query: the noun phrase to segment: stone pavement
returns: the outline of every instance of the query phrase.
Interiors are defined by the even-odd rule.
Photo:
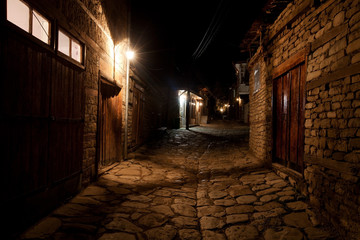
[[[267,240],[288,239],[336,239],[332,233],[318,221],[312,208],[306,203],[305,198],[297,193],[289,184],[270,170],[262,168],[261,162],[248,152],[248,127],[232,123],[227,126],[219,122],[201,127],[195,127],[188,131],[183,129],[175,130],[166,130],[161,137],[140,148],[130,155],[131,160],[121,162],[101,176],[98,182],[93,184],[24,233],[21,239],[64,239],[68,240],[97,239],[103,240],[120,239],[212,239],[216,240],[227,239],[263,239]]]

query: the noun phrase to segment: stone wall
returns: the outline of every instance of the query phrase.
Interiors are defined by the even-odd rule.
[[[249,64],[249,98],[250,110],[249,114],[250,128],[249,146],[255,156],[264,160],[265,165],[269,165],[271,162],[271,146],[272,138],[271,140],[272,128],[272,118],[271,101],[272,91],[271,93],[272,84],[269,80],[267,67],[263,50],[260,48]],[[254,72],[256,68],[260,71],[260,79],[259,89],[255,91],[254,80]]]
[[[305,159],[303,177],[304,182],[303,193],[307,195],[311,204],[317,207],[324,218],[332,222],[339,232],[347,239],[357,239],[360,234],[360,191],[359,187],[360,167],[360,107],[360,4],[358,0],[348,0],[344,1],[336,0],[321,1],[315,4],[311,1],[297,0],[287,6],[274,23],[267,30],[263,37],[263,49],[267,67],[267,76],[271,76],[274,69],[305,48],[309,50],[305,61],[307,65],[305,119],[305,139],[304,143]],[[268,136],[272,134],[270,127],[264,134],[254,119],[256,118],[266,119],[259,109],[268,107],[269,103],[266,97],[257,97],[253,94],[250,98],[250,117],[252,125],[250,138],[250,146],[254,152],[260,152],[264,142],[271,145]],[[271,79],[267,79],[265,88],[272,92]],[[265,62],[257,60],[255,56],[251,61],[255,64]],[[257,154],[263,158],[269,154],[269,150],[264,154]],[[254,86],[250,77],[250,89]]]
[[[50,11],[54,17],[58,20],[59,25],[69,32],[85,44],[85,49],[86,53],[84,65],[85,69],[84,90],[85,94],[84,101],[84,133],[82,171],[82,181],[85,186],[93,179],[96,178],[96,141],[98,117],[98,112],[99,74],[105,76],[109,79],[113,79],[119,85],[125,85],[125,63],[124,46],[127,42],[127,2],[123,1],[116,3],[119,9],[118,14],[115,19],[113,12],[117,10],[111,5],[111,1],[101,2],[94,0],[87,1],[83,0],[64,1],[54,2],[52,6],[48,3],[44,4],[47,8],[46,12]],[[113,29],[115,29],[114,23],[121,23],[121,26],[118,25],[115,34]],[[121,99],[124,91],[120,91],[119,96]],[[119,17],[122,21],[118,21]]]

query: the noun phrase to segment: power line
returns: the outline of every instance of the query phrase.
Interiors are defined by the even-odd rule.
[[[220,27],[221,26],[224,19],[224,13],[227,9],[227,7],[223,5],[224,0],[222,0],[219,4],[216,10],[215,14],[212,19],[201,41],[191,57],[195,60],[199,58],[206,50],[214,38]]]
[[[214,28],[218,28],[216,26],[218,25],[219,21],[219,20],[218,16],[222,6],[223,0],[222,0],[217,7],[215,14],[212,19],[201,41],[192,56],[194,60],[201,56],[201,55],[207,47],[209,44],[210,40],[212,40],[215,32],[214,33]]]

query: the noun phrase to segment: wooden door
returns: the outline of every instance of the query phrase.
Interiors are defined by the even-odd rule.
[[[1,115],[0,126],[4,144],[1,144],[1,150],[4,154],[4,178],[1,182],[5,183],[6,200],[12,199],[22,199],[34,193],[46,192],[56,184],[62,183],[75,176],[79,176],[81,171],[83,145],[83,128],[84,124],[83,117],[83,70],[64,61],[60,61],[45,49],[12,35],[10,33],[0,42],[4,77],[0,84],[1,93]]]
[[[303,167],[303,155],[304,133],[304,81],[305,65],[301,64],[283,74],[274,80],[274,153],[274,160],[281,163],[286,166],[298,171],[302,173]]]
[[[40,189],[45,189],[49,184],[48,179],[49,175],[48,168],[50,163],[48,154],[50,90],[51,86],[51,56],[45,51],[39,51],[11,38],[13,35],[5,33],[4,37],[0,40],[2,71],[3,76],[0,82],[1,99],[0,104],[0,117],[1,141],[0,148],[2,155],[2,168],[1,181],[0,185],[2,189],[4,201],[14,202],[15,200]]]
[[[51,160],[50,168],[49,170],[51,182],[56,182],[76,174],[80,174],[82,165],[83,133],[84,124],[83,115],[83,96],[84,96],[82,71],[75,68],[68,67],[68,64],[57,61],[54,58],[52,66],[52,85],[51,94],[50,117],[50,125],[49,129],[50,133],[49,141],[50,145],[49,150],[49,156]]]
[[[122,114],[121,108],[122,104],[122,95],[118,93],[120,92],[120,88],[115,85],[109,80],[99,74],[100,78],[100,88],[99,121],[99,134],[98,143],[99,148],[98,163],[98,168],[104,167],[121,160],[122,150],[121,134],[122,118],[121,114]]]

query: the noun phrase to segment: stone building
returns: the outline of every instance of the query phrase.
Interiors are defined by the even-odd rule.
[[[360,4],[358,0],[323,0],[319,1],[305,0],[294,0],[282,9],[273,22],[263,23],[253,37],[257,38],[257,49],[249,61],[250,85],[250,147],[256,156],[264,160],[268,166],[272,166],[279,175],[287,179],[308,197],[310,204],[316,207],[323,219],[331,222],[346,239],[360,239],[360,190],[359,186],[360,168],[359,152],[360,148],[360,38]],[[255,47],[253,42],[249,49]]]
[[[177,102],[178,112],[177,117],[179,120],[179,125],[178,127],[182,128],[186,128],[187,124],[186,122],[188,121],[189,126],[194,126],[207,123],[207,102],[205,96],[201,96],[191,91],[183,90],[178,90],[178,104]]]
[[[234,105],[235,117],[234,119],[239,120],[239,121],[244,123],[248,123],[249,113],[249,78],[247,68],[247,64],[248,63],[239,61],[235,63],[233,63],[233,64],[235,71],[236,79],[236,83],[234,84],[233,91],[234,91],[233,96],[233,101],[231,101],[231,105]]]
[[[9,231],[19,230],[48,213],[66,199],[74,195],[96,178],[99,172],[103,167],[123,159],[124,146],[126,73],[129,66],[125,54],[130,45],[130,33],[129,0],[118,1],[72,0],[61,1],[49,0],[7,0],[2,3],[1,25],[4,32],[0,42],[0,50],[3,78],[0,84],[1,93],[1,118],[3,173],[1,177],[3,217],[7,220],[5,228]],[[162,100],[158,91],[151,90],[145,76],[140,84],[138,80],[131,81],[131,97],[138,100],[151,99],[143,105],[145,115],[149,113],[158,114],[154,109]],[[157,118],[144,116],[144,123],[142,128],[137,127],[137,134],[151,126],[158,126]],[[143,141],[138,137],[135,144]],[[139,90],[143,95],[137,94],[135,89]],[[130,138],[129,148],[133,146]],[[129,115],[134,115],[130,108]]]

